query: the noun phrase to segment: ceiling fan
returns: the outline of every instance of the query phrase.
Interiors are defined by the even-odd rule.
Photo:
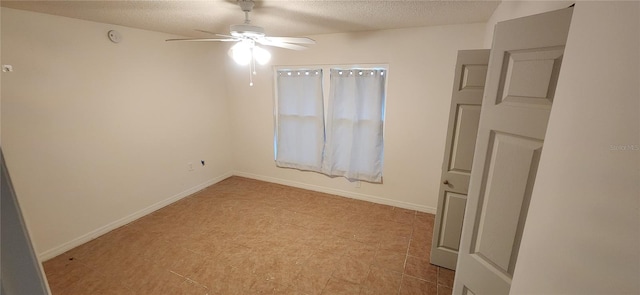
[[[308,48],[298,44],[303,44],[308,45],[315,44],[315,40],[305,37],[274,37],[266,36],[263,27],[252,25],[249,15],[255,4],[253,0],[238,0],[237,3],[245,14],[245,19],[243,24],[230,25],[230,35],[219,34],[202,30],[196,30],[198,31],[214,35],[220,38],[199,38],[177,39],[167,39],[166,41],[216,42],[239,42],[230,48],[228,53],[238,64],[243,65],[251,64],[250,69],[250,76],[256,74],[255,67],[255,62],[265,64],[270,60],[271,54],[263,48],[257,46],[257,44],[295,50],[303,50]],[[250,86],[254,85],[251,81]]]

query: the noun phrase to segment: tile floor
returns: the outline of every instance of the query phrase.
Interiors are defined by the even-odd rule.
[[[433,215],[238,177],[232,177],[215,185],[45,262],[44,267],[53,294],[343,294],[450,294],[455,272],[429,264],[429,253],[434,219]]]

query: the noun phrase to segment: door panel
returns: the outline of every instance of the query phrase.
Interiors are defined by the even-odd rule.
[[[538,105],[550,107],[555,92],[557,77],[558,77],[564,49],[564,45],[560,47],[544,48],[522,50],[506,51],[503,66],[507,69],[503,69],[500,81],[496,104],[503,102],[514,105],[521,104]]]
[[[523,220],[526,215],[522,210],[528,202],[536,172],[543,141],[525,138],[515,135],[492,132],[489,144],[490,155],[487,160],[485,178],[485,186],[482,190],[479,201],[480,205],[476,231],[472,241],[473,254],[497,270],[502,272],[506,275],[512,276],[518,251],[514,247],[519,237],[518,226]]]
[[[437,247],[457,252],[459,248],[460,238],[462,228],[465,206],[466,208],[466,195],[449,192],[445,192],[445,201],[442,219],[443,226],[441,228],[440,237],[437,242]]]
[[[573,9],[561,10],[503,22],[496,25],[480,119],[468,194],[453,293],[460,294],[508,294],[517,259],[520,243],[543,146],[544,139]]]
[[[472,291],[465,287],[463,290],[463,295],[474,295],[476,294],[472,292]]]
[[[459,52],[455,71],[445,151],[442,169],[442,181],[440,186],[438,204],[431,250],[431,263],[455,270],[467,194],[472,167],[483,93],[489,56],[489,50],[464,50]]]
[[[463,174],[470,175],[477,132],[480,115],[480,105],[458,104],[456,112],[456,123],[454,129],[454,135],[449,168],[449,171]]]
[[[459,90],[483,89],[486,78],[487,66],[486,64],[462,64],[462,74],[461,85]]]

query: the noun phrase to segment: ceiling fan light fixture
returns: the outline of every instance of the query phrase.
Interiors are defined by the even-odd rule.
[[[235,0],[245,15],[245,19],[243,24],[230,25],[230,34],[226,35],[202,30],[196,30],[198,31],[211,34],[216,36],[216,38],[198,38],[176,39],[169,39],[165,41],[184,41],[201,42],[205,41],[214,42],[239,42],[228,50],[228,54],[238,65],[249,65],[249,72],[250,86],[253,86],[253,75],[256,75],[256,63],[263,65],[267,64],[271,58],[271,53],[263,48],[256,45],[277,47],[294,50],[303,50],[308,48],[302,45],[316,44],[314,40],[306,37],[267,37],[263,27],[252,25],[249,16],[255,5],[254,0]]]
[[[261,65],[265,65],[266,64],[270,61],[271,55],[268,51],[260,47],[256,46],[253,49],[253,56],[257,62]]]
[[[230,54],[235,62],[240,65],[246,65],[250,63],[252,59],[252,51],[251,47],[252,45],[247,42],[239,42],[230,48]]]

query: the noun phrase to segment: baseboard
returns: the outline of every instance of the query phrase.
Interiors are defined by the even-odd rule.
[[[99,228],[63,244],[54,248],[45,251],[38,254],[39,261],[45,261],[92,240],[117,228],[127,224],[199,191],[207,187],[217,183],[233,175],[274,183],[305,189],[361,200],[413,210],[434,214],[436,213],[436,208],[369,195],[320,186],[299,182],[254,174],[236,171],[232,173],[229,172],[205,182],[183,191],[173,196]]]
[[[436,213],[436,208],[400,201],[365,194],[352,192],[304,183],[288,180],[260,175],[237,171],[236,170],[233,174],[237,176],[249,178],[263,181],[285,185],[304,189],[326,193],[345,197],[355,199],[362,200],[387,205],[434,214]]]
[[[76,247],[94,239],[115,229],[134,221],[155,211],[206,188],[207,187],[217,183],[233,175],[231,172],[227,172],[227,173],[183,191],[168,198],[136,212],[99,228],[72,240],[54,248],[45,251],[38,254],[38,259],[41,261],[45,261]]]

